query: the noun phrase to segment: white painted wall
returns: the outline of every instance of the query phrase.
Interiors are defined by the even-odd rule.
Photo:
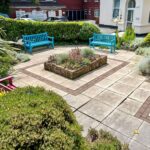
[[[149,16],[150,12],[150,0],[136,0],[136,7],[134,13],[134,20],[133,25],[137,34],[141,34],[148,33],[150,32],[150,23],[148,21]],[[115,26],[116,25],[113,21],[112,15],[113,13],[113,1],[115,0],[101,0],[100,7],[100,24],[107,25]],[[127,8],[128,0],[121,0],[120,7],[120,15],[122,15],[123,24],[119,25],[119,30],[124,31],[126,27],[127,13]]]

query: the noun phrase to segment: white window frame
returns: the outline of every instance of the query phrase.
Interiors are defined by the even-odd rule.
[[[113,19],[119,17],[120,11],[120,2],[122,1],[118,0],[114,0],[113,10],[112,17]],[[116,4],[116,1],[119,1],[119,6],[117,8],[116,6],[115,2]],[[114,14],[116,10],[118,11],[118,15],[117,16],[115,15]]]

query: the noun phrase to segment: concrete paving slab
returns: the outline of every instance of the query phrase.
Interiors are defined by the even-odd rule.
[[[116,83],[114,84],[110,87],[108,89],[119,94],[121,94],[127,96],[132,92],[134,91],[135,87],[130,86],[125,84],[120,83]]]
[[[150,149],[142,144],[140,144],[140,143],[133,140],[132,140],[129,145],[129,149],[132,150],[150,150]]]
[[[78,111],[74,113],[77,119],[77,120],[79,123],[83,128],[83,130],[82,134],[85,138],[87,136],[88,132],[89,129],[92,128],[96,128],[99,124],[100,123],[91,118],[83,114]]]
[[[71,106],[77,109],[78,108],[86,103],[90,100],[90,98],[84,95],[80,95],[82,94],[75,96],[74,96],[70,94],[69,94],[65,96],[64,97],[64,98],[70,106]]]
[[[125,84],[130,86],[137,87],[143,82],[143,80],[136,78],[131,77],[129,76],[125,76],[125,77],[119,80],[118,82],[121,83]]]
[[[139,88],[135,90],[129,97],[138,101],[144,103],[146,100],[150,95],[150,91],[147,91]]]
[[[104,89],[97,86],[92,86],[92,87],[88,89],[84,92],[82,93],[85,95],[89,97],[93,98],[102,92]]]
[[[127,98],[117,109],[129,114],[134,116],[142,105],[143,104],[139,102],[131,99],[129,98]]]
[[[118,106],[125,98],[125,96],[120,95],[108,90],[105,90],[105,91],[101,93],[97,96],[93,99],[95,99],[102,103],[104,103],[114,108]]]
[[[145,122],[140,126],[139,130],[139,134],[136,135],[132,138],[135,140],[139,142],[140,143],[141,143],[150,148],[150,124],[146,122]]]
[[[116,110],[108,116],[103,122],[103,124],[123,134],[124,135],[129,136],[127,137],[132,138],[134,135],[134,131],[140,127],[143,121],[139,119],[125,113],[118,110]]]
[[[94,118],[99,121],[102,121],[113,109],[113,108],[107,105],[96,100],[91,100],[91,101],[79,109],[80,111]]]

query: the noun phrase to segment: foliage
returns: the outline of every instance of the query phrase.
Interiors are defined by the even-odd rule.
[[[74,48],[76,49],[73,49],[69,52],[68,53],[64,53],[60,54],[52,55],[49,57],[48,61],[51,62],[55,63],[65,68],[73,70],[76,69],[83,67],[83,66],[91,64],[92,61],[96,60],[98,56],[94,54],[94,52],[90,49],[85,49],[81,50],[78,48]]]
[[[38,87],[27,87],[23,88],[19,88],[9,93],[0,95],[0,100],[0,149],[9,149],[13,150],[17,149],[24,150],[22,149],[35,150],[102,150],[106,149],[115,150],[128,150],[128,147],[125,149],[118,139],[114,137],[109,133],[101,130],[99,132],[94,129],[90,129],[87,139],[83,138],[81,135],[81,128],[77,122],[74,115],[71,110],[71,109],[64,100],[63,98],[56,94],[51,91],[47,91],[42,88]]]
[[[38,21],[34,22],[30,22],[22,20],[15,20],[8,18],[3,18],[0,22],[0,26],[2,27],[6,30],[7,38],[8,40],[12,40],[15,41],[19,39],[25,34],[33,34],[45,32],[48,32],[49,35],[55,37],[55,42],[73,42],[75,43],[80,41],[81,42],[85,41],[87,42],[93,33],[99,31],[98,27],[97,27],[93,24],[88,23],[84,24],[83,22],[42,22]],[[87,30],[84,29],[85,25],[87,29]],[[90,31],[87,31],[88,30]]]
[[[150,46],[150,32],[144,39],[144,45],[149,46]]]
[[[85,41],[88,39],[90,38],[88,37],[92,37],[93,33],[100,33],[100,29],[94,25],[92,24],[86,23],[85,22],[80,30],[79,35],[79,39]]]
[[[52,92],[45,91],[43,88],[26,87],[26,88],[19,89],[19,88],[12,92],[7,94],[0,98],[0,105],[1,109],[0,114],[0,149],[23,149],[34,150],[32,149],[41,150],[71,150],[69,149],[78,150],[84,150],[85,141],[81,135],[81,129],[76,120],[71,110],[67,104],[63,99],[63,98]]]
[[[117,44],[116,48],[119,49],[121,48],[122,40],[120,36],[119,38],[119,34],[117,29],[116,32],[116,38]]]
[[[150,56],[146,57],[142,58],[144,59],[139,63],[139,70],[143,75],[147,75],[150,76]]]
[[[55,58],[56,60],[57,65],[58,64],[62,64],[66,62],[69,58],[69,55],[65,53],[61,53],[63,54],[57,54]]]
[[[7,13],[9,12],[9,8],[10,0],[1,0],[0,3],[0,12]]]
[[[140,47],[135,51],[137,55],[148,56],[150,56],[150,47]]]
[[[135,50],[143,45],[144,41],[144,39],[142,38],[136,38],[132,41],[131,42],[129,45],[129,49],[134,50]]]
[[[119,48],[133,50],[134,49],[134,45],[130,44],[135,40],[136,36],[133,28],[129,27],[128,27],[125,32],[123,36],[121,37],[119,37],[118,30],[116,31],[117,45],[117,49],[121,49]]]
[[[29,59],[29,57],[27,55],[15,52],[15,50],[19,50],[11,46],[9,41],[2,40],[0,37],[0,78],[3,77],[7,76],[9,72],[10,68],[11,70],[12,65],[17,63],[20,62],[28,61]]]
[[[89,48],[86,48],[81,51],[83,57],[87,58],[95,56],[94,55],[94,51]]]
[[[104,130],[97,131],[94,129],[90,129],[87,137],[89,139],[87,140],[91,142],[91,150],[129,150],[128,145],[121,144],[121,143],[117,138],[112,136],[109,132],[103,131]]]
[[[123,41],[128,43],[129,42],[133,41],[134,40],[136,36],[133,28],[131,27],[127,27],[127,28],[124,35],[123,36]]]

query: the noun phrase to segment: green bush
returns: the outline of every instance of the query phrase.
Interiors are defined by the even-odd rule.
[[[94,51],[89,48],[85,48],[87,49],[83,49],[81,52],[82,56],[86,58],[91,57],[93,57],[95,53],[94,52]]]
[[[88,133],[88,136],[87,137],[89,142],[91,142],[91,150],[129,150],[128,145],[124,144],[121,144],[121,143],[117,138],[112,136],[109,132],[102,130],[98,131],[94,129],[90,129]]]
[[[92,38],[93,33],[100,33],[100,29],[96,26],[92,24],[88,23],[84,23],[82,26],[82,28],[80,30],[79,35],[79,39],[83,41],[87,41],[91,36]]]
[[[0,22],[0,27],[3,27],[6,32],[8,41],[9,40],[11,40],[15,41],[19,39],[25,34],[33,34],[45,32],[48,32],[49,36],[54,36],[56,42],[75,42],[88,41],[89,37],[91,37],[93,33],[95,33],[99,32],[99,28],[94,25],[89,23],[77,22],[42,22],[38,21],[34,22],[29,21],[31,22],[20,20],[15,20],[7,18],[3,18]]]
[[[38,87],[27,87],[23,88],[18,88],[15,90],[0,97],[0,150],[14,150],[18,149],[23,150],[103,150],[107,149],[114,150],[129,150],[123,148],[123,146],[117,138],[113,137],[110,133],[100,130],[99,132],[93,129],[89,133],[87,139],[81,136],[81,128],[78,124],[71,110],[67,104],[63,99],[63,98],[56,94],[50,91],[47,91],[42,88]]]
[[[65,63],[69,58],[69,55],[66,53],[61,53],[63,54],[58,54],[55,56],[56,62],[56,63],[60,65],[61,64]]]
[[[125,32],[125,33],[123,37],[123,41],[128,43],[129,42],[133,41],[134,40],[136,36],[133,28],[132,27],[128,27]]]
[[[150,32],[144,39],[144,45],[149,46],[150,46]]]
[[[150,56],[148,57],[144,57],[143,59],[139,64],[139,71],[144,75],[146,75],[150,76]]]
[[[137,55],[148,56],[150,56],[150,47],[140,47],[135,51]]]
[[[7,94],[1,97],[0,98],[0,149],[19,149],[24,150],[22,149],[35,150],[71,150],[69,149],[78,150],[85,150],[84,146],[85,141],[81,135],[81,129],[76,120],[70,108],[63,99],[63,98],[52,92],[45,91],[43,88],[26,87],[21,89],[19,88],[14,91]]]

